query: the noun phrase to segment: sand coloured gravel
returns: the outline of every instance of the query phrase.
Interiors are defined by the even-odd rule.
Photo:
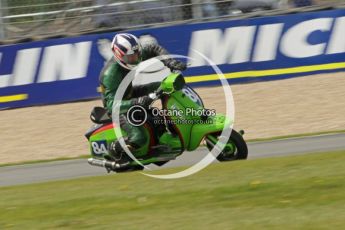
[[[262,138],[294,134],[339,130],[345,130],[345,72],[333,74],[325,74],[274,81],[235,85],[231,86],[234,98],[236,114],[235,121],[235,129],[245,129],[247,139]],[[91,125],[89,114],[93,106],[101,105],[100,99],[91,101],[55,105],[43,106],[0,111],[0,120],[2,127],[0,134],[1,145],[0,156],[0,163],[8,163],[64,157],[71,157],[88,154],[88,144],[84,134]],[[224,95],[221,87],[211,87],[209,88],[197,88],[196,90],[204,100],[206,107],[215,109],[219,112],[225,112],[224,103]]]

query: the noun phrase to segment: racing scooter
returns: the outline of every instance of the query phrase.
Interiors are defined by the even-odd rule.
[[[160,166],[180,156],[183,152],[196,150],[204,139],[207,147],[210,151],[214,148],[220,148],[219,154],[216,158],[220,161],[229,161],[246,159],[248,154],[247,145],[243,138],[244,131],[238,132],[232,129],[230,137],[220,144],[222,130],[230,127],[233,121],[224,115],[213,113],[204,108],[203,102],[197,93],[185,83],[182,73],[169,73],[161,83],[159,88],[153,93],[149,95],[153,100],[161,100],[162,106],[161,112],[157,112],[158,108],[152,107],[146,111],[148,115],[146,121],[142,124],[145,129],[145,135],[149,136],[147,143],[139,149],[136,155],[137,161],[131,159],[124,164],[112,158],[109,154],[109,145],[118,138],[114,129],[120,129],[121,137],[126,137],[126,132],[119,127],[115,127],[111,119],[104,108],[100,107],[95,107],[91,113],[91,120],[96,124],[84,135],[88,138],[92,158],[87,159],[89,164],[106,168],[108,172],[112,171],[119,172],[138,170],[143,170],[143,165],[154,164]]]

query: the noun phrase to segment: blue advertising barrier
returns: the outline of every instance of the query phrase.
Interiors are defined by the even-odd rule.
[[[144,41],[148,39],[155,39],[172,54],[186,55],[192,59],[186,60],[190,64],[189,69],[185,71],[186,81],[192,85],[197,86],[219,84],[218,78],[211,65],[215,64],[220,68],[230,83],[242,83],[261,80],[272,80],[318,73],[341,71],[345,70],[345,10],[341,9],[289,15],[193,24],[188,24],[132,31],[127,31],[138,36]],[[112,56],[110,49],[110,42],[115,33],[98,34],[25,43],[4,46],[0,46],[0,109],[66,102],[100,97],[97,91],[98,84],[98,76],[106,60]]]

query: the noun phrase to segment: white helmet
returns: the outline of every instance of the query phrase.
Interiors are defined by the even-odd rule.
[[[137,37],[131,34],[125,33],[120,33],[114,36],[112,43],[111,48],[114,54],[115,59],[117,63],[118,63],[123,67],[129,70],[133,69],[136,66],[141,62],[142,58],[142,47]]]

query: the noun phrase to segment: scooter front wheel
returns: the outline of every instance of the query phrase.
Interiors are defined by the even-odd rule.
[[[217,160],[221,161],[229,161],[247,159],[248,153],[248,147],[241,134],[234,130],[232,130],[231,134],[228,140],[226,145],[221,152],[217,157]],[[206,145],[207,143],[207,148],[211,151],[218,140],[219,136],[219,134],[213,134],[211,137],[213,138],[207,137]]]

